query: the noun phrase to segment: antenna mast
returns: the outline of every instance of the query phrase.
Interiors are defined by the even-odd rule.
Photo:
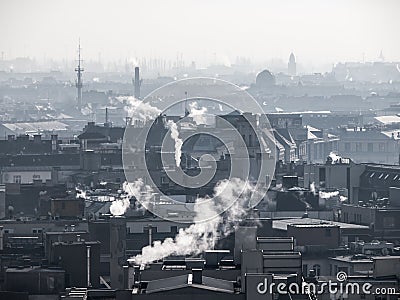
[[[84,70],[81,64],[83,61],[81,58],[81,51],[80,40],[79,38],[78,55],[78,65],[75,69],[75,70],[77,73],[77,79],[76,83],[77,93],[77,102],[78,110],[80,111],[82,107],[82,89],[83,85],[82,78],[82,73]]]

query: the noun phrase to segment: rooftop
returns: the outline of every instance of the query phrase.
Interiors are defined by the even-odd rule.
[[[166,278],[150,281],[147,286],[146,292],[147,294],[166,291],[172,290],[189,287],[197,288],[202,289],[219,292],[230,293],[234,293],[233,283],[229,281],[210,277],[202,276],[202,283],[193,283],[193,274],[184,275]]]
[[[287,230],[288,225],[293,225],[307,227],[325,227],[338,226],[342,229],[369,229],[368,226],[353,224],[344,223],[340,222],[308,218],[292,218],[288,219],[273,220],[273,229],[283,230]]]

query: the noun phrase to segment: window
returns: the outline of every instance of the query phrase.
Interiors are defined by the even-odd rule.
[[[356,152],[361,152],[362,150],[362,143],[361,142],[357,142],[356,145]]]
[[[386,150],[385,143],[379,143],[379,152],[385,152]]]
[[[326,171],[325,167],[320,167],[319,170],[319,182],[325,182],[326,178]]]
[[[307,264],[303,264],[303,265],[302,269],[303,267],[302,273],[303,271],[303,276],[306,277],[308,276],[308,265]]]
[[[33,179],[35,180],[39,180],[40,179],[40,175],[35,174],[34,176],[33,174]]]
[[[345,150],[346,152],[350,152],[351,150],[351,144],[349,143],[345,143]]]
[[[13,178],[13,182],[16,183],[21,183],[21,175],[14,175]]]
[[[321,274],[321,266],[319,264],[315,264],[313,267],[314,272],[315,270],[315,275],[318,276],[322,275]]]
[[[373,143],[368,143],[367,146],[367,151],[369,152],[373,152]]]

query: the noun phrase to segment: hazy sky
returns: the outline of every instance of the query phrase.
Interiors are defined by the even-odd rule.
[[[210,62],[215,56],[219,60],[234,61],[237,56],[244,56],[260,61],[266,61],[274,57],[286,60],[292,50],[296,54],[298,61],[317,64],[348,60],[362,60],[364,52],[367,60],[375,60],[382,49],[387,60],[400,60],[400,0],[394,0],[248,0],[244,1],[230,0],[119,0],[108,1],[102,0],[0,0],[0,50],[8,58],[19,56],[29,56],[38,58],[73,59],[76,54],[76,47],[80,36],[84,58],[97,60],[100,52],[103,60],[122,60],[135,57],[156,57],[175,58],[178,52],[188,61]]]

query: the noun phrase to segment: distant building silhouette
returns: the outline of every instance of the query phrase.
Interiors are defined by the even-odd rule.
[[[296,61],[295,57],[293,53],[291,53],[289,58],[288,67],[288,74],[292,76],[296,76]]]
[[[268,70],[264,70],[259,73],[258,74],[256,78],[256,86],[259,88],[271,87],[271,86],[275,85],[275,76]]]

